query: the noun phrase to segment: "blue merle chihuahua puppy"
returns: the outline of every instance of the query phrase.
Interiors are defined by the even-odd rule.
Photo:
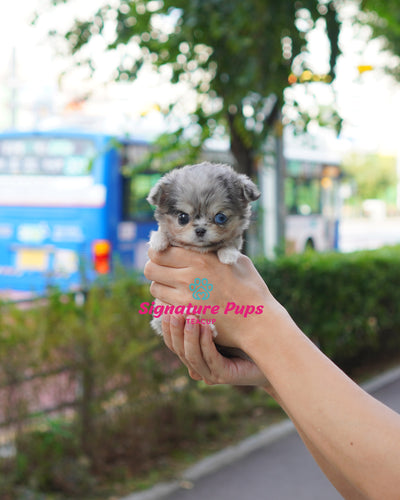
[[[239,256],[243,241],[243,232],[249,226],[251,211],[250,202],[259,198],[260,193],[257,187],[246,175],[240,174],[227,165],[206,162],[175,169],[163,176],[150,191],[147,201],[156,207],[155,218],[158,223],[158,230],[151,233],[150,246],[159,251],[165,250],[169,245],[182,247],[199,252],[216,252],[220,261],[226,264],[235,263]],[[161,334],[161,322],[159,318],[152,321],[152,327]]]
[[[220,262],[231,264],[237,261],[242,245],[243,232],[249,226],[251,210],[250,202],[259,198],[260,193],[255,185],[246,175],[236,173],[231,166],[206,162],[173,170],[164,176],[160,180],[151,190],[147,199],[149,203],[156,206],[155,216],[160,228],[151,234],[150,245],[160,252],[170,245],[182,247],[200,252],[217,252]]]

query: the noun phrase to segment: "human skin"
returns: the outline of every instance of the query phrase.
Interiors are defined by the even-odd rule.
[[[145,276],[152,281],[150,289],[154,297],[167,304],[187,304],[193,301],[189,287],[196,277],[207,278],[214,286],[208,303],[223,306],[230,301],[240,304],[263,304],[263,314],[245,317],[238,315],[218,315],[216,326],[218,331],[217,343],[242,349],[253,361],[225,358],[218,353],[209,327],[188,322],[181,316],[163,317],[163,329],[165,344],[179,356],[193,378],[207,383],[252,384],[262,387],[275,398],[293,421],[301,437],[326,475],[345,499],[398,499],[400,479],[400,416],[362,390],[333,363],[304,335],[285,310],[274,298],[248,258],[243,256],[233,265],[221,264],[214,254],[199,254],[178,248],[170,248],[161,253],[149,251],[150,261],[146,264]]]

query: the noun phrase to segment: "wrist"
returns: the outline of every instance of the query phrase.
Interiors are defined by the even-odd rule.
[[[274,299],[273,304],[269,303],[265,309],[265,313],[252,323],[246,334],[240,337],[240,341],[238,347],[244,351],[256,364],[270,383],[265,389],[276,399],[274,395],[274,381],[276,376],[280,371],[280,360],[288,350],[291,351],[292,345],[299,333],[299,329],[285,308]]]
[[[260,351],[261,345],[268,344],[276,341],[276,339],[292,320],[284,307],[274,299],[267,301],[264,305],[262,314],[248,320],[242,334],[238,337],[238,347],[251,356]]]

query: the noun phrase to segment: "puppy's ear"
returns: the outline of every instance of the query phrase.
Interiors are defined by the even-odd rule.
[[[150,191],[148,196],[146,199],[151,205],[158,206],[162,205],[162,200],[165,199],[165,195],[167,194],[169,182],[164,176],[154,185]]]
[[[254,201],[258,199],[259,198],[261,194],[257,187],[250,179],[250,178],[243,174],[240,174],[239,176],[242,186],[243,193],[244,199],[250,202],[250,201]]]

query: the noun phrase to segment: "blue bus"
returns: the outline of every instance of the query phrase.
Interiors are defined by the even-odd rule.
[[[117,140],[111,136],[93,133],[60,132],[12,132],[0,134],[0,291],[11,290],[20,290],[39,293],[54,285],[64,290],[78,289],[93,281],[97,276],[110,273],[115,262],[119,261],[123,267],[142,269],[147,257],[147,243],[150,231],[156,227],[151,208],[144,197],[161,176],[156,172],[145,172],[130,176],[124,175],[123,166],[138,164],[149,149],[149,143],[131,140]]]

